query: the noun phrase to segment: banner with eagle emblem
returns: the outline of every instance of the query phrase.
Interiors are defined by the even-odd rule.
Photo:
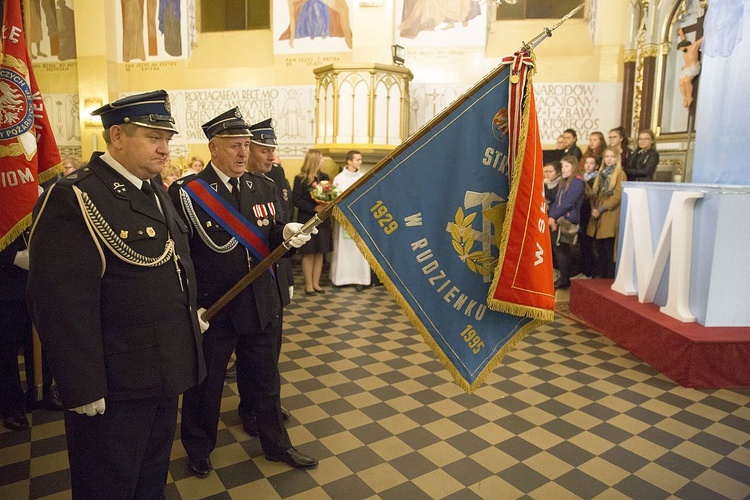
[[[518,53],[507,60],[387,157],[334,209],[334,216],[357,242],[374,270],[456,381],[466,392],[473,392],[513,346],[537,326],[553,318],[554,304],[551,246],[543,195],[542,156],[530,76],[534,63],[528,53]]]
[[[0,201],[0,251],[16,239],[31,223],[31,213],[38,197],[38,186],[62,171],[61,159],[33,72],[24,35],[20,0],[5,0],[4,5],[2,32],[2,45],[0,51]]]

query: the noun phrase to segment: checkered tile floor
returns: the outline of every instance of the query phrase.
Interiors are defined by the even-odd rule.
[[[285,336],[281,363],[283,404],[294,415],[287,425],[293,442],[300,450],[321,460],[318,468],[311,471],[290,470],[286,465],[265,461],[258,441],[244,434],[236,410],[238,400],[235,383],[226,384],[218,447],[211,457],[217,472],[202,480],[187,474],[187,458],[177,435],[173,448],[167,496],[174,499],[223,498],[382,498],[405,499],[432,498],[735,498],[750,498],[750,390],[694,390],[680,387],[606,338],[562,316],[526,337],[474,395],[468,395],[456,386],[382,286],[356,292],[353,287],[327,288],[327,294],[310,297],[299,293],[286,313]],[[32,414],[32,428],[25,432],[0,432],[0,499],[70,497],[62,415],[39,410]]]

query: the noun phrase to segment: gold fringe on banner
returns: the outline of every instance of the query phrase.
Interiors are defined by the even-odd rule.
[[[471,394],[482,385],[487,377],[494,369],[508,352],[524,337],[544,322],[535,320],[528,323],[506,344],[482,370],[473,383],[469,384],[467,380],[462,377],[451,361],[427,330],[408,302],[401,294],[385,272],[379,262],[372,253],[342,211],[336,206],[331,214],[347,233],[351,236],[371,267],[385,287],[405,313],[409,320],[446,369],[451,375],[456,383],[466,392]]]
[[[536,319],[541,321],[529,323],[527,327],[533,324],[537,326],[554,320],[554,310],[543,309],[531,306],[527,306],[494,298],[492,293],[498,286],[499,275],[505,259],[510,232],[513,220],[513,214],[507,214],[503,222],[499,252],[498,262],[492,284],[489,290],[487,302],[490,309],[499,312]],[[527,91],[524,99],[521,129],[519,141],[520,145],[514,160],[513,175],[507,206],[512,208],[513,213],[517,209],[516,201],[520,184],[528,136],[531,92]],[[531,56],[534,62],[534,66],[528,70],[526,87],[533,86],[532,77],[536,70],[535,57],[532,51]]]

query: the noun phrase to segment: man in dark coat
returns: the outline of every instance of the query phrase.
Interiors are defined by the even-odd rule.
[[[250,126],[251,139],[247,169],[251,176],[263,181],[272,180],[276,188],[280,211],[276,215],[277,220],[286,223],[290,221],[293,213],[293,205],[291,199],[291,187],[286,177],[276,152],[277,142],[274,130],[271,124],[271,119],[268,119]],[[293,293],[294,280],[290,256],[285,256],[277,261],[277,275],[282,303],[282,312],[280,318],[279,327],[283,330],[283,308],[290,304]],[[258,436],[257,421],[255,414],[255,402],[242,398],[237,409],[243,423],[243,429],[252,436]],[[238,374],[238,389],[241,395],[251,382],[245,374]],[[282,405],[282,416],[283,420],[291,419],[291,415]],[[279,355],[281,350],[281,339],[278,343]],[[282,339],[280,330],[278,338]],[[276,367],[278,371],[278,358]]]
[[[300,223],[283,224],[277,217],[280,211],[277,189],[271,180],[246,173],[251,131],[237,107],[218,116],[202,126],[208,140],[211,160],[201,173],[179,179],[168,189],[173,202],[179,208],[191,232],[190,246],[198,281],[199,307],[209,308],[271,251],[288,239],[290,246],[298,247],[310,239],[310,235],[297,235]],[[189,457],[189,470],[198,477],[206,477],[213,471],[209,455],[215,448],[226,367],[233,349],[236,353],[238,372],[248,377],[250,384],[242,386],[242,399],[255,402],[260,440],[267,460],[285,462],[295,468],[308,469],[317,466],[317,461],[299,452],[292,446],[282,420],[280,401],[280,378],[277,367],[281,327],[282,302],[276,269],[269,269],[213,316],[203,338],[207,367],[206,381],[186,393],[183,399],[181,438]]]
[[[169,155],[169,141],[176,132],[166,92],[162,90],[122,98],[93,112],[102,118],[107,153],[95,152],[87,166],[54,184],[38,202],[29,244],[30,262],[27,296],[30,311],[53,370],[65,410],[65,421],[73,498],[163,498],[176,422],[179,395],[202,380],[205,373],[196,307],[196,282],[187,239],[187,229],[162,188],[151,179],[161,171]]]

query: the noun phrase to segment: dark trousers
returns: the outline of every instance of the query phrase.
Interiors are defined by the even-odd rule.
[[[64,411],[73,498],[88,499],[96,498],[119,499],[163,499],[176,424],[178,396],[169,398],[147,398],[123,401],[106,401],[106,409],[104,414],[91,417],[70,411]]]
[[[272,454],[291,447],[288,435],[282,421],[280,399],[280,378],[278,370],[279,346],[281,331],[279,318],[262,330],[259,325],[248,325],[241,334],[226,317],[218,318],[211,319],[211,326],[203,335],[203,345],[207,374],[203,383],[188,390],[183,397],[181,431],[182,442],[191,460],[207,459],[216,446],[218,424],[227,364],[234,349],[237,358],[238,384],[241,400],[254,403],[261,444],[265,453]]]
[[[578,241],[581,255],[580,272],[589,277],[593,277],[595,269],[595,257],[594,252],[593,239],[586,234],[586,226],[581,225],[581,229],[579,232],[579,237]]]
[[[571,266],[572,258],[570,245],[566,243],[561,242],[555,246],[553,243],[553,252],[557,262],[557,268],[560,272],[560,276],[559,279],[562,284],[570,284]]]
[[[603,239],[594,239],[594,245],[596,254],[595,263],[596,263],[594,276],[596,277],[612,279],[615,277],[615,265],[614,256],[615,238],[605,238]]]
[[[24,412],[25,408],[24,396],[20,379],[18,360],[18,354],[25,336],[31,332],[31,321],[28,314],[25,302],[21,300],[0,301],[0,412],[5,417]]]
[[[248,376],[244,374],[240,374],[238,369],[237,379],[238,389],[241,398],[238,407],[238,413],[243,422],[245,418],[255,415],[257,405],[255,401],[242,397],[243,393],[247,394],[250,393],[252,385],[252,379]],[[281,351],[283,340],[283,307],[279,317],[279,340],[278,344],[275,370],[280,379],[280,373],[278,367],[278,363]]]

